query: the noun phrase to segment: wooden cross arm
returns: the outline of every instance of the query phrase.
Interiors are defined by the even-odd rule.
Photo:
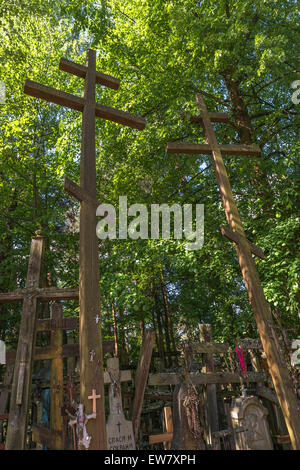
[[[169,433],[158,434],[152,435],[149,436],[149,444],[155,444],[163,442],[171,442],[173,438],[173,432],[169,432]]]
[[[211,122],[220,122],[224,123],[229,122],[230,117],[227,113],[217,112],[208,112],[208,116],[209,116]],[[195,123],[202,123],[203,121],[202,116],[198,115],[194,116],[191,116],[190,121],[190,122]]]
[[[62,58],[59,64],[59,69],[66,72],[70,73],[84,79],[86,76],[87,71],[87,67],[83,65],[78,64],[72,61]],[[116,90],[120,87],[120,80],[112,76],[96,71],[96,83],[109,87]]]
[[[40,347],[36,347],[34,353],[34,360],[51,360],[59,357],[66,358],[75,357],[79,357],[79,344],[66,344],[62,346],[61,350],[56,349],[51,346]],[[102,341],[102,346],[103,354],[113,353],[114,347],[114,341]],[[6,364],[14,364],[16,356],[16,350],[10,350],[6,352]]]
[[[202,342],[200,343],[192,343],[192,352],[197,354],[216,353],[224,353],[228,352],[229,348],[229,345],[225,343],[212,343]]]
[[[57,329],[64,330],[74,330],[78,328],[79,324],[79,319],[74,317],[67,317],[65,318],[60,319],[62,320],[51,319],[53,318],[39,319],[37,321],[37,331],[46,331],[59,330]]]
[[[52,450],[61,449],[63,444],[63,436],[62,432],[56,430],[52,430],[38,425],[33,425],[32,430],[32,440],[35,442],[47,447]],[[69,445],[65,450],[69,449],[70,450],[72,449]]]
[[[132,380],[131,375],[130,369],[125,371],[121,371],[120,382],[130,381]],[[107,384],[111,383],[111,379],[109,374],[106,370],[104,373],[104,383]]]
[[[85,202],[96,206],[97,208],[100,204],[100,203],[97,199],[93,199],[83,188],[70,179],[66,177],[65,179],[64,186],[65,191],[70,195],[74,197],[79,201],[81,202]]]
[[[238,244],[240,239],[241,235],[236,232],[234,232],[230,229],[229,228],[224,226],[220,226],[220,228],[221,234],[231,241],[233,241]],[[246,239],[249,245],[251,252],[256,256],[262,259],[264,259],[264,252],[257,246],[252,243],[247,239]]]
[[[24,92],[30,96],[43,99],[49,102],[64,106],[82,112],[84,107],[84,99],[75,95],[52,88],[27,79],[24,88]]]
[[[64,288],[51,287],[47,288],[37,288],[29,289],[31,288],[19,289],[9,293],[0,293],[0,304],[5,303],[21,301],[28,295],[37,296],[38,300],[44,302],[48,302],[52,300],[67,300],[78,299],[79,295],[78,288]]]
[[[212,154],[212,150],[209,144],[205,144],[181,143],[167,143],[166,149],[167,153],[172,153],[195,154],[205,154],[210,155]],[[224,155],[235,156],[235,155],[242,156],[251,156],[256,157],[260,155],[261,151],[259,147],[254,145],[229,145],[219,145],[220,150]]]
[[[193,384],[197,385],[210,384],[221,384],[240,383],[241,379],[240,375],[236,373],[234,375],[230,372],[216,372],[212,373],[190,373],[189,375],[191,379]],[[154,374],[149,376],[148,385],[154,386],[171,385],[175,385],[183,382],[183,378],[180,374],[174,373],[160,373],[158,374]],[[245,381],[250,382],[265,382],[266,378],[264,373],[256,372],[248,372],[244,379]]]
[[[117,123],[126,125],[128,127],[140,130],[144,129],[146,125],[146,120],[141,117],[133,115],[127,112],[96,103],[95,113],[96,117],[104,118],[104,119],[112,121]]]
[[[30,80],[26,80],[24,90],[25,93],[31,96],[38,98],[79,111],[83,111],[85,102],[83,98],[56,89],[48,86],[42,85],[36,82]],[[95,116],[102,118],[140,130],[144,129],[146,125],[146,120],[141,117],[133,115],[127,112],[96,103],[95,104]]]

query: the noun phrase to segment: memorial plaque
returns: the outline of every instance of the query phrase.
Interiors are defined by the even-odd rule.
[[[232,401],[231,414],[232,422],[234,429],[243,426],[247,426],[247,430],[239,433],[235,433],[235,438],[236,450],[273,450],[273,444],[270,435],[269,426],[267,420],[267,409],[262,405],[257,397],[251,396],[253,397],[240,397]]]
[[[125,419],[122,407],[121,384],[123,374],[124,379],[126,375],[119,370],[119,358],[110,358],[107,362],[107,372],[110,378],[109,393],[110,414],[108,418],[106,427],[107,435],[107,446],[108,450],[135,450],[135,443],[132,422]]]

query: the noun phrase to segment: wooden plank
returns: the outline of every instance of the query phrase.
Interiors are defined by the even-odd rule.
[[[38,300],[42,302],[48,302],[54,300],[74,300],[78,299],[79,295],[79,291],[77,287],[75,288],[59,288],[55,287],[51,288],[50,287],[48,288],[44,288],[38,289]]]
[[[135,393],[133,402],[132,413],[132,417],[133,429],[136,442],[138,438],[138,432],[140,423],[140,419],[144,397],[151,361],[155,336],[155,331],[145,330],[141,347],[137,370],[135,378]]]
[[[257,386],[257,394],[262,397],[267,399],[278,406],[279,406],[279,402],[276,394],[273,390],[263,385],[258,383]]]
[[[0,303],[5,303],[22,301],[27,294],[31,297],[36,296],[38,300],[44,302],[48,302],[52,300],[69,300],[78,299],[79,295],[78,288],[65,288],[50,287],[46,288],[37,288],[19,289],[9,293],[0,293]]]
[[[96,206],[100,205],[100,203],[97,199],[93,199],[88,192],[84,191],[83,188],[82,188],[73,181],[66,177],[65,179],[64,188],[66,192],[70,195],[74,197],[79,201],[82,202],[84,201],[88,203]]]
[[[59,448],[59,450],[62,446],[63,439],[62,438],[62,434],[58,432],[41,426],[35,425],[32,428],[32,440],[37,443],[41,444],[51,450],[56,450],[57,448],[56,446],[58,442],[60,443]]]
[[[175,142],[173,143],[167,143],[166,149],[167,153],[172,153],[195,154],[204,154],[211,155],[212,153],[211,145],[207,144],[180,143]],[[259,147],[254,145],[242,145],[219,145],[219,148],[222,154],[230,156],[249,156],[256,157],[260,155],[261,151]]]
[[[37,320],[37,331],[49,331],[58,329],[65,330],[74,330],[78,329],[79,323],[79,318],[71,317],[67,317],[57,320],[52,318],[40,319]]]
[[[212,122],[218,122],[225,123],[229,122],[230,118],[230,117],[227,113],[219,112],[209,112],[208,114],[211,121]],[[195,123],[203,123],[201,115],[197,115],[195,116],[191,116],[190,121],[190,122]]]
[[[103,118],[111,121],[117,123],[122,124],[134,129],[143,130],[146,125],[146,120],[140,116],[136,116],[124,111],[113,108],[97,103],[96,102],[95,113],[96,117]]]
[[[84,99],[66,92],[47,86],[38,83],[27,79],[25,83],[24,89],[24,93],[31,96],[36,98],[40,98],[52,103],[67,107],[82,112],[84,107]]]
[[[262,345],[260,339],[245,338],[240,340],[239,341],[239,346],[243,348],[243,349],[252,350],[262,350]]]
[[[171,446],[171,442],[173,437],[173,431],[174,431],[173,427],[172,410],[171,406],[165,406],[163,410],[164,415],[165,431],[167,434],[171,434],[172,436],[171,440],[169,441],[165,441],[164,445],[164,449],[166,450],[170,450]]]
[[[289,435],[278,435],[276,436],[277,440],[277,443],[281,445],[291,444],[291,441]]]
[[[241,378],[240,378],[239,374],[233,374],[230,372],[199,373],[191,372],[190,374],[193,384],[197,385],[212,384],[221,384],[240,383]],[[152,386],[173,385],[180,384],[182,380],[181,374],[171,373],[160,373],[156,374],[149,375],[148,385]],[[244,378],[245,382],[266,382],[266,378],[264,373],[249,372]]]
[[[208,113],[204,100],[200,95],[196,95],[196,99],[201,111],[205,131],[206,139],[212,150],[212,162],[216,175],[224,207],[227,220],[231,230],[237,232],[241,235],[239,243],[235,245],[240,266],[247,290],[259,332],[273,382],[280,404],[291,440],[293,450],[300,449],[300,431],[299,408],[289,373],[280,350],[277,336],[273,324],[273,320],[270,307],[266,300],[260,281],[256,266],[253,259],[249,245],[247,241],[237,207],[235,203],[230,183],[222,157],[222,148],[218,144]]]
[[[212,343],[204,342],[204,341],[200,343],[192,343],[192,345],[191,345],[193,353],[198,354],[208,354],[219,353],[223,354],[228,352],[229,348],[229,345],[225,343]]]
[[[3,382],[0,386],[0,393],[1,391],[0,398],[0,414],[4,414],[6,412],[8,403],[9,393],[11,389],[11,384],[13,376],[13,365],[6,364],[6,369]]]
[[[121,372],[120,379],[121,382],[128,381],[132,381],[131,374],[130,370],[126,370],[124,371],[119,371]],[[104,382],[105,384],[109,384],[111,383],[111,379],[109,374],[106,370],[104,373]]]
[[[207,419],[207,440],[209,444],[213,450],[221,450],[220,441],[217,437],[213,437],[215,432],[219,431],[219,427],[218,410],[217,401],[216,384],[207,384],[204,388],[204,394],[205,408]],[[200,324],[199,326],[200,340],[206,344],[210,344],[211,338],[211,325],[207,324]],[[209,373],[214,373],[214,367],[213,354],[207,354],[204,358],[204,372]]]
[[[56,358],[57,356],[56,350],[50,346],[43,347],[36,347],[34,353],[34,361],[41,360],[50,360]],[[66,358],[79,356],[79,343],[75,344],[63,344],[61,353],[63,358]],[[114,348],[114,342],[109,340],[110,341],[103,341],[102,346],[103,350],[103,354],[111,353],[112,355]],[[9,365],[14,364],[16,357],[16,350],[10,350],[6,352],[6,363]]]
[[[240,237],[241,236],[237,233],[224,226],[220,226],[220,228],[221,234],[231,241],[234,241],[235,243],[239,243]],[[261,248],[260,248],[252,243],[247,239],[246,240],[249,245],[251,252],[256,256],[262,259],[264,259],[264,253]]]
[[[19,333],[19,338],[14,371],[10,405],[6,445],[6,450],[21,450],[25,448],[26,444],[27,422],[29,406],[34,347],[35,343],[37,314],[37,297],[28,295],[24,297],[21,321]],[[40,237],[32,238],[27,275],[26,288],[38,287],[40,277],[44,244],[44,239]]]
[[[59,69],[77,76],[81,78],[85,79],[87,71],[87,67],[85,66],[66,59],[61,57],[59,65]],[[96,71],[95,78],[96,83],[103,85],[116,90],[120,87],[120,80],[112,76]]]
[[[165,432],[167,433],[164,433],[152,435],[149,436],[149,444],[151,445],[163,442],[172,442],[173,436],[173,432],[168,432],[170,433]]]
[[[50,429],[56,432],[55,435],[55,450],[63,450],[62,434],[63,432],[63,418],[61,414],[61,410],[64,404],[63,399],[64,386],[63,373],[63,359],[62,355],[63,339],[63,333],[62,329],[51,330],[50,341],[51,348],[55,351],[56,357],[51,361],[50,376]],[[54,303],[51,307],[51,318],[56,323],[62,323],[62,305],[58,303]]]
[[[100,297],[99,282],[99,266],[98,241],[95,228],[97,224],[95,206],[83,201],[80,206],[80,215],[79,292],[80,314],[80,369],[81,373],[80,380],[80,402],[84,407],[85,413],[92,414],[92,404],[89,397],[94,388],[100,396],[96,404],[96,419],[89,419],[86,426],[87,433],[91,438],[89,450],[107,450],[103,364]],[[94,50],[88,49],[86,65],[88,70],[85,77],[84,88],[84,107],[82,117],[82,137],[80,171],[80,185],[84,192],[89,193],[93,200],[97,200],[96,185],[95,122],[95,94],[96,72],[96,54]],[[90,351],[94,351],[91,360]],[[97,374],[94,373],[97,366]]]
[[[84,99],[66,92],[49,87],[30,80],[26,80],[24,90],[25,93],[33,97],[40,98],[52,103],[67,107],[79,111],[83,112],[84,108]],[[135,129],[142,130],[146,127],[146,122],[144,118],[130,114],[130,113],[97,103],[93,108],[93,112],[95,116],[121,124],[122,124]]]

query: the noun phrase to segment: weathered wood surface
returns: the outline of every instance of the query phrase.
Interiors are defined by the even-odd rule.
[[[187,395],[187,386],[184,384],[180,384],[175,387],[173,395],[173,425],[174,427],[173,438],[171,446],[171,450],[205,450],[205,444],[201,436],[195,437],[192,433],[190,428],[185,406],[184,405],[185,400]]]
[[[61,330],[74,330],[78,329],[79,323],[79,319],[74,317],[67,317],[59,319],[61,318],[56,319],[52,318],[40,319],[37,320],[37,331],[41,332],[42,331],[49,331],[58,329]]]
[[[208,112],[211,122],[220,122],[225,123],[229,122],[230,118],[230,117],[227,113],[217,112]],[[202,117],[201,115],[197,115],[195,116],[191,116],[190,121],[190,122],[195,123],[202,123]]]
[[[239,243],[239,237],[240,237],[238,233],[234,232],[227,227],[223,226],[220,226],[220,230],[223,236],[224,236],[231,241],[234,241],[235,243]],[[262,259],[264,259],[264,252],[259,247],[255,245],[247,239],[251,252],[256,256]]]
[[[217,437],[213,437],[215,432],[219,431],[219,427],[218,410],[217,401],[216,384],[207,384],[204,388],[204,394],[205,408],[207,423],[207,444],[214,450],[220,450],[220,441]],[[209,344],[211,340],[211,325],[207,324],[200,324],[199,326],[200,340]],[[204,373],[213,373],[214,369],[213,354],[207,354],[204,358]]]
[[[191,372],[190,374],[193,384],[197,385],[212,384],[221,384],[240,383],[241,377],[237,374],[233,374],[230,372],[199,373],[196,372]],[[173,385],[180,384],[183,380],[182,375],[175,373],[161,373],[149,375],[148,386],[168,385]],[[248,372],[244,379],[246,383],[247,382],[253,383],[260,382],[265,382],[266,378],[264,373]]]
[[[56,329],[51,331],[50,340],[51,348],[55,351],[56,357],[52,359],[50,368],[50,429],[57,432],[55,442],[55,449],[59,450],[63,449],[63,445],[61,437],[63,430],[63,418],[61,414],[61,410],[64,404],[63,399],[64,384],[63,373],[63,360],[62,356],[63,336],[63,329]],[[62,305],[58,303],[54,303],[51,307],[51,319],[58,324],[62,322],[63,319],[62,314]]]
[[[151,361],[155,336],[155,331],[146,330],[144,333],[143,339],[141,347],[137,370],[135,378],[135,393],[133,401],[132,412],[132,420],[135,439],[137,441],[141,414],[145,391],[147,383]]]
[[[258,383],[257,386],[257,393],[260,397],[265,398],[278,406],[279,406],[279,402],[276,394],[273,390]]]
[[[179,143],[176,142],[174,143],[167,143],[167,147],[166,149],[168,153],[172,153],[197,154],[201,154],[212,155],[212,147],[208,144]],[[258,146],[250,145],[219,145],[220,150],[224,155],[233,156],[251,156],[256,157],[260,155],[261,151]]]
[[[27,94],[33,97],[40,98],[52,103],[67,107],[84,113],[85,99],[69,93],[46,86],[30,80],[26,80],[24,91]],[[93,104],[93,112],[94,116],[106,119],[119,124],[123,124],[134,129],[142,130],[146,127],[146,122],[144,118],[130,114],[130,113],[107,106],[97,103]]]
[[[21,450],[25,448],[26,444],[27,421],[28,417],[33,357],[36,333],[37,309],[37,297],[28,295],[24,297],[18,343],[11,395],[8,426],[6,441],[6,449],[11,450]],[[41,270],[44,245],[44,239],[40,237],[32,239],[27,275],[26,284],[26,288],[37,288],[39,284]]]
[[[174,429],[173,424],[172,411],[172,407],[170,406],[165,406],[163,411],[164,415],[165,431],[166,434],[174,436],[173,435]],[[172,438],[169,439],[171,440],[165,441],[164,442],[164,449],[166,450],[170,450],[171,448],[171,444]]]
[[[83,201],[80,206],[80,271],[79,275],[80,297],[80,402],[84,405],[84,409],[87,414],[92,413],[92,404],[88,397],[94,388],[101,397],[97,402],[96,419],[88,420],[86,428],[88,434],[91,438],[90,450],[105,450],[107,446],[105,419],[103,363],[102,338],[100,310],[99,269],[98,240],[96,234],[96,213],[95,206]],[[89,193],[93,200],[97,200],[96,187],[96,165],[95,142],[95,94],[96,72],[96,52],[90,49],[87,53],[87,60],[86,65],[88,70],[85,77],[84,86],[84,105],[82,117],[82,137],[80,171],[80,185],[85,193]],[[92,350],[94,355],[90,361]],[[99,316],[99,322],[96,321]]]
[[[0,384],[0,415],[2,415],[6,413],[8,403],[9,393],[11,389],[11,384],[13,376],[13,365],[8,365],[7,363],[6,368],[3,384]],[[0,429],[2,424],[2,423],[0,418]]]
[[[64,188],[66,192],[70,195],[74,197],[79,201],[82,202],[84,201],[97,207],[101,203],[96,199],[92,198],[88,192],[84,190],[78,185],[73,181],[66,177],[65,179]]]
[[[40,347],[36,347],[34,351],[34,360],[51,360],[59,356],[55,348],[51,346]],[[73,344],[64,344],[62,347],[61,354],[62,358],[79,357],[80,352],[78,343]],[[114,346],[114,342],[109,340],[110,341],[103,341],[102,344],[103,350],[103,354],[113,353]],[[10,350],[6,352],[6,360],[7,364],[14,364],[16,356],[16,350]]]
[[[79,77],[85,79],[87,71],[87,67],[84,65],[78,64],[72,61],[62,58],[60,59],[59,68],[61,70],[70,73]],[[116,90],[120,87],[120,80],[112,76],[96,71],[95,76],[95,80],[97,84],[103,85]]]
[[[125,370],[127,371],[121,371],[120,380],[122,382],[127,381],[131,381],[132,379],[130,370]],[[109,384],[111,383],[111,379],[109,374],[106,370],[104,373],[104,382],[105,384]]]
[[[63,438],[62,434],[57,431],[40,426],[34,425],[32,428],[32,440],[37,443],[41,444],[51,450],[61,450],[63,446]],[[67,448],[63,450],[68,450]]]
[[[79,295],[78,288],[63,288],[51,287],[45,288],[31,287],[27,289],[19,289],[9,293],[0,293],[0,303],[5,303],[22,301],[25,296],[35,296],[39,301],[44,302],[48,302],[52,300],[69,300],[78,299]]]
[[[223,354],[228,352],[229,348],[229,344],[225,343],[214,343],[204,342],[204,341],[200,343],[192,343],[191,346],[193,353],[200,354],[209,354],[218,353]]]
[[[163,442],[170,443],[172,442],[173,436],[173,432],[168,432],[170,433],[165,432],[165,433],[150,435],[149,438],[149,444],[151,445]]]

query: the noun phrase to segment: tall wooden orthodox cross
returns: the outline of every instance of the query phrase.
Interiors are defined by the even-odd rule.
[[[96,402],[97,418],[88,421],[87,431],[91,439],[90,449],[107,449],[104,398],[103,363],[101,332],[99,278],[98,243],[96,232],[96,208],[97,204],[96,187],[95,129],[95,117],[99,117],[140,130],[144,129],[146,122],[143,118],[100,104],[95,101],[95,87],[96,83],[115,89],[119,87],[120,81],[113,77],[96,71],[96,51],[89,49],[87,53],[86,67],[64,59],[60,60],[59,69],[85,79],[84,97],[79,97],[27,80],[24,89],[25,93],[38,98],[77,110],[82,112],[82,140],[80,174],[80,186],[66,178],[65,189],[81,202],[80,217],[80,271],[79,288],[80,310],[80,367],[81,387],[80,400],[87,414],[92,413],[92,404],[89,397],[94,389],[101,396]]]
[[[207,144],[173,143],[167,143],[167,153],[200,154],[210,154],[218,183],[227,220],[230,228],[221,227],[221,234],[234,242],[240,266],[256,321],[274,385],[289,433],[293,449],[300,449],[300,411],[298,402],[294,393],[288,371],[278,347],[278,341],[274,327],[270,308],[265,298],[255,263],[252,257],[252,253],[260,257],[264,257],[261,249],[250,243],[245,234],[237,207],[235,203],[230,183],[222,157],[222,153],[226,155],[240,155],[257,156],[261,153],[259,147],[248,145],[219,145],[216,138],[211,122],[225,122],[229,120],[229,116],[224,113],[209,113],[202,96],[197,95],[196,99],[201,111],[201,115],[191,118],[192,122],[201,122],[205,132]]]

